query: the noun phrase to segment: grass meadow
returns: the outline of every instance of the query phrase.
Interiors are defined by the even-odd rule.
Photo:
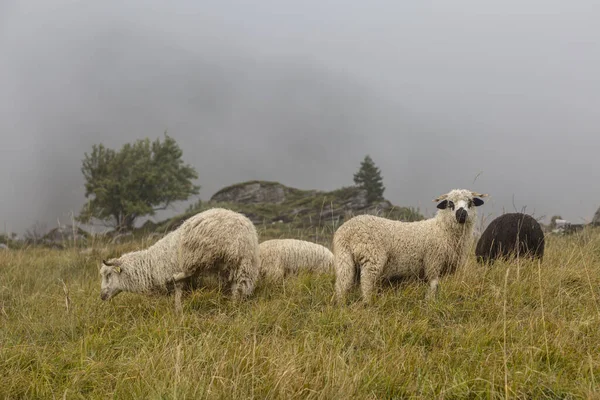
[[[95,244],[90,254],[76,248],[61,250],[34,248],[0,251],[0,398],[13,399],[380,399],[599,399],[600,395],[600,233],[585,230],[581,235],[547,238],[545,260],[541,263],[523,260],[496,264],[491,268],[476,264],[474,257],[454,275],[442,279],[438,299],[428,303],[423,299],[428,286],[414,281],[382,289],[373,306],[363,306],[355,292],[349,305],[339,306],[332,301],[334,275],[301,275],[280,286],[259,286],[253,298],[237,306],[221,296],[218,287],[210,285],[185,297],[183,317],[175,313],[173,298],[122,293],[109,302],[100,301],[99,261],[104,257],[149,245],[142,241],[110,246]]]

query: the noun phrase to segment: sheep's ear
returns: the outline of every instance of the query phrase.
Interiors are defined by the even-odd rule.
[[[448,196],[448,194],[444,194],[440,196],[433,200],[434,202],[438,202],[438,201],[446,199]]]
[[[474,206],[480,206],[484,204],[484,201],[482,199],[475,197],[474,199],[473,197],[473,202]]]
[[[475,197],[488,197],[488,194],[483,194],[475,192],[471,192],[472,196]]]
[[[440,202],[437,206],[438,209],[442,209],[442,210],[447,208],[448,204],[448,200],[444,200]]]

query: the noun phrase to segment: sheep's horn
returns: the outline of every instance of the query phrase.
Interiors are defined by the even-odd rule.
[[[103,260],[102,263],[107,266],[112,266],[116,265],[113,263],[108,262],[110,261]]]
[[[436,202],[446,199],[448,196],[448,194],[443,194],[445,195],[442,195],[432,201]]]
[[[482,194],[475,192],[471,192],[471,194],[475,197],[486,197],[489,195],[487,194]]]

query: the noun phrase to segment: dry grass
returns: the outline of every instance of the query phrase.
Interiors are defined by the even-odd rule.
[[[545,262],[499,263],[488,269],[472,261],[455,275],[442,279],[439,299],[429,304],[423,300],[427,285],[412,283],[384,289],[373,306],[366,307],[357,301],[341,308],[332,303],[333,276],[315,277],[304,275],[288,281],[283,287],[260,287],[252,299],[236,307],[212,288],[197,291],[185,300],[183,318],[174,313],[173,299],[122,293],[111,302],[100,302],[97,263],[103,256],[135,247],[135,243],[82,256],[75,248],[61,251],[37,249],[0,251],[0,398],[114,398],[175,399],[308,398],[331,399],[360,398],[370,399],[393,398],[521,398],[525,399],[600,398],[600,234],[586,232],[584,237],[548,238]]]

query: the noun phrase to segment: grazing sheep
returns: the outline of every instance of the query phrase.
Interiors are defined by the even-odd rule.
[[[306,241],[293,239],[275,239],[262,242],[259,246],[260,262],[260,269],[261,277],[274,281],[280,281],[290,275],[296,274],[301,271],[308,271],[318,273],[322,273],[333,272],[333,254],[330,250],[323,246],[318,244]]]
[[[479,239],[475,250],[475,254],[479,262],[492,264],[497,259],[508,259],[512,255],[524,256],[533,259],[538,258],[543,259],[545,243],[544,234],[540,225],[534,218],[529,215],[521,213],[508,213],[500,216],[493,220],[485,230]]]
[[[334,266],[336,277],[335,290],[338,301],[342,301],[353,285],[359,280],[363,299],[367,304],[371,301],[375,284],[385,279],[416,277],[428,281],[430,288],[427,297],[435,296],[440,276],[454,272],[465,259],[471,247],[473,239],[472,231],[476,218],[476,207],[485,203],[480,198],[488,195],[457,189],[435,199],[438,211],[435,217],[423,221],[409,222],[396,221],[371,215],[360,215],[352,218],[346,222],[335,232],[333,240]]]
[[[147,249],[127,253],[118,258],[103,261],[101,269],[101,300],[108,300],[122,291],[150,294],[154,293],[167,294],[174,285],[175,291],[175,303],[177,310],[181,312],[181,297],[184,286],[199,275],[211,272],[219,274],[220,278],[229,281],[233,300],[237,300],[252,294],[259,274],[258,236],[254,224],[242,214],[222,208],[214,208],[194,215],[185,221],[175,230],[165,236]]]

